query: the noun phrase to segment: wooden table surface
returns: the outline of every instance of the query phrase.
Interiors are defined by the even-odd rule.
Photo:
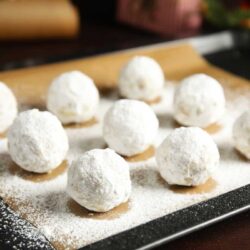
[[[77,38],[73,40],[36,41],[23,42],[0,42],[0,70],[2,70],[39,64],[71,58],[79,57],[93,54],[132,47],[140,46],[153,43],[165,41],[167,39],[124,26],[115,24],[110,24],[90,23],[83,26],[83,33]],[[219,250],[250,249],[250,211],[248,211],[196,232],[156,248],[160,250],[166,249],[171,250],[183,249],[188,250],[210,250],[214,249]]]

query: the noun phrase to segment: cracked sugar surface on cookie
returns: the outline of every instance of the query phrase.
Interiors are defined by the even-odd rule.
[[[159,147],[156,154],[156,160],[161,176],[170,184],[174,184],[188,186],[197,186],[205,183],[211,176],[219,165],[219,161],[220,155],[217,146],[209,134],[203,130],[197,127],[191,127],[187,128],[183,127],[175,130],[169,134]]]
[[[130,60],[122,69],[118,81],[118,85],[120,94],[124,97],[131,99],[135,99],[148,101],[152,101],[161,96],[161,92],[164,86],[164,74],[159,64],[153,59],[149,57],[143,56],[136,56]]]
[[[159,124],[158,120],[153,110],[148,105],[141,101],[124,99],[122,100],[116,101],[106,113],[104,117],[103,124],[103,135],[104,139],[110,148],[114,150],[118,153],[125,156],[132,156],[141,153],[147,149],[152,144],[154,140],[158,130]]]
[[[220,84],[217,80],[205,74],[196,74],[188,77],[182,80],[175,93],[174,98],[174,116],[177,122],[183,125],[188,126],[196,126],[204,128],[216,122],[220,119],[224,112],[225,108],[225,100],[224,93],[223,89]]]
[[[84,207],[92,211],[100,212],[104,212],[108,211],[124,202],[128,201],[131,191],[131,183],[128,163],[120,156],[110,149],[94,149],[87,152],[72,162],[68,172],[67,192],[75,201]]]
[[[92,119],[96,114],[99,103],[99,93],[92,79],[85,74],[79,71],[70,71],[72,72],[67,72],[60,75],[52,82],[49,88],[47,98],[47,106],[48,110],[55,114],[63,124],[75,123],[86,122]]]
[[[13,122],[18,112],[17,107],[17,102],[15,97],[11,90],[2,82],[0,82],[0,133],[4,133],[10,126]]]
[[[36,109],[21,112],[8,131],[8,147],[11,158],[20,167],[28,171],[39,173],[43,173],[48,172],[57,167],[65,158],[69,147],[67,135],[58,119],[52,114],[46,111],[42,112]]]

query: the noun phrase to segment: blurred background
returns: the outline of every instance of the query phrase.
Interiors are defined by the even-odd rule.
[[[4,0],[0,0],[0,70],[5,70],[74,58],[122,49],[182,38],[214,33],[221,30],[229,29],[250,30],[250,0],[101,0]]]

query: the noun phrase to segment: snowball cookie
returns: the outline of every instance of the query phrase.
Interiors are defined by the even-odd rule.
[[[101,212],[105,212],[127,201],[131,192],[131,183],[129,171],[129,166],[126,161],[112,150],[110,149],[94,149],[85,153],[77,159],[73,161],[69,169],[68,173],[67,192],[75,201],[84,207],[92,211]]]
[[[0,133],[2,133],[6,131],[13,122],[17,114],[17,102],[15,97],[10,89],[2,82],[0,82]]]
[[[23,112],[15,119],[13,124],[10,128],[8,134],[8,146],[10,155],[13,161],[22,168],[28,171],[39,173],[45,173],[57,167],[64,159],[69,148],[67,136],[60,122],[57,117],[46,111],[42,112],[36,109]]]
[[[234,144],[236,149],[249,159],[250,159],[250,111],[245,111],[235,122],[233,128],[233,138]]]
[[[150,101],[155,99],[160,96],[164,85],[164,74],[161,68],[157,62],[153,59],[149,57],[143,56],[136,56],[129,61],[124,67],[121,71],[118,81],[119,91],[122,96],[131,99],[137,99],[146,101]]]
[[[157,150],[156,157],[157,164],[161,175],[170,185],[174,184],[188,186],[196,186],[206,182],[212,174],[218,165],[220,156],[217,146],[209,134],[203,130],[197,127],[188,127],[190,128],[180,127],[182,128],[175,129],[162,143]]]
[[[196,126],[204,128],[218,121],[224,112],[225,106],[225,99],[223,89],[217,80],[207,75],[203,74],[195,74],[184,79],[181,82],[175,93],[174,100],[174,116],[177,122],[184,125],[189,126]]]
[[[64,124],[85,122],[93,118],[97,110],[99,102],[99,94],[97,89],[94,84],[93,80],[86,75],[79,71],[70,71],[72,72],[67,72],[60,75],[55,79],[50,86],[48,91],[47,102],[47,106],[48,110],[55,114],[60,120]]]
[[[141,153],[147,149],[153,142],[158,130],[159,124],[158,120],[155,114],[149,105],[141,101],[124,99],[115,102],[107,112],[104,117],[103,126],[103,135],[104,139],[110,148],[114,150],[118,153],[125,156],[132,156]]]

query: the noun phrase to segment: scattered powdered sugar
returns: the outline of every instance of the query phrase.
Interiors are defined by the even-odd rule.
[[[0,240],[0,244],[6,249],[39,249],[50,250],[54,248],[49,244],[47,239],[39,232],[40,231],[26,221],[19,218],[17,214],[15,213],[0,199],[0,226],[0,236],[1,234]]]
[[[210,192],[189,194],[185,193],[178,193],[173,190],[161,179],[156,167],[155,157],[142,162],[130,163],[130,171],[132,182],[132,192],[127,210],[115,218],[88,216],[80,216],[69,207],[70,197],[65,193],[67,178],[65,173],[50,181],[36,182],[25,180],[9,171],[10,158],[6,152],[6,140],[0,141],[1,154],[0,159],[0,195],[7,200],[11,195],[11,200],[20,214],[35,225],[56,247],[68,248],[78,248],[102,239],[114,234],[191,205],[250,183],[250,163],[246,161],[234,150],[231,137],[232,124],[242,111],[246,110],[249,106],[249,96],[241,96],[234,91],[225,90],[226,97],[230,97],[226,106],[226,112],[219,123],[222,128],[218,133],[214,134],[213,138],[218,145],[221,156],[221,162],[213,178],[217,182],[217,186]],[[70,161],[87,150],[106,147],[102,137],[102,127],[100,122],[91,127],[78,129],[66,129],[69,137],[70,149],[68,160]],[[160,128],[155,143],[157,147],[169,133],[176,126],[173,117],[172,101],[174,88],[173,84],[168,83],[163,95],[161,103],[154,105],[153,108],[157,114],[160,124]],[[109,108],[116,96],[112,95],[101,99],[97,120],[101,121],[105,111]]]

